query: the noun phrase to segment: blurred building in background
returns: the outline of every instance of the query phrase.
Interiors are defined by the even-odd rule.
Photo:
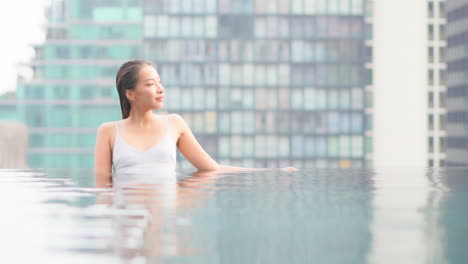
[[[0,169],[24,169],[28,168],[27,161],[26,163],[27,158],[28,138],[28,129],[26,125],[13,120],[2,120],[0,123]]]
[[[360,167],[365,165],[367,149],[366,140],[365,89],[370,83],[370,71],[364,66],[368,60],[366,50],[366,2],[362,0],[343,1],[261,0],[234,0],[152,1],[144,1],[144,56],[156,63],[167,89],[167,107],[169,111],[179,113],[187,120],[207,151],[221,163],[237,165],[263,167],[278,167],[290,164],[299,167]]]
[[[73,0],[53,0],[48,12],[47,41],[35,47],[36,55],[31,64],[35,74],[33,80],[19,82],[16,98],[16,118],[29,126],[28,162],[31,167],[92,167],[97,127],[101,122],[121,119],[119,102],[115,84],[115,74],[120,64],[129,59],[141,58],[153,61],[161,75],[167,93],[164,111],[179,113],[187,120],[198,139],[211,156],[223,164],[270,167],[291,165],[303,168],[314,167],[362,167],[372,163],[372,16],[370,1],[364,0],[175,0],[115,0],[111,1]],[[190,167],[189,163],[179,153],[178,158],[179,167]]]
[[[32,167],[41,167],[52,168],[89,167],[93,166],[93,153],[97,128],[103,121],[120,119],[119,101],[115,87],[115,74],[121,63],[132,58],[141,57],[142,35],[142,10],[141,1],[102,1],[80,0],[53,0],[47,12],[48,22],[46,30],[47,37],[45,43],[35,47],[36,55],[30,64],[34,71],[34,78],[30,81],[19,82],[17,89],[17,114],[19,121],[25,122],[29,128],[28,164]]]
[[[468,77],[468,41],[468,0],[449,0],[447,3],[447,88],[447,165],[452,166],[468,166]]]
[[[17,120],[17,109],[16,92],[7,92],[5,93],[0,95],[0,120]]]
[[[427,167],[441,167],[445,166],[446,160],[446,140],[447,135],[446,126],[446,119],[447,115],[446,108],[446,97],[447,93],[446,80],[446,73],[447,69],[446,60],[446,50],[447,46],[445,28],[446,24],[445,9],[446,0],[427,0],[428,28],[428,97],[428,118],[428,160]]]

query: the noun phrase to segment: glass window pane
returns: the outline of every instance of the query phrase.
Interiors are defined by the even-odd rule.
[[[284,14],[288,14],[289,12],[289,10],[290,0],[279,0],[278,5],[278,13]]]
[[[279,65],[278,69],[279,73],[279,77],[278,84],[283,85],[288,85],[291,83],[289,82],[290,76],[290,72],[289,65],[281,64],[283,65]]]
[[[267,88],[266,91],[267,91],[266,96],[266,107],[269,109],[274,109],[278,108],[278,92],[276,88]]]
[[[231,157],[235,158],[239,158],[243,156],[243,140],[241,136],[232,136],[231,139]]]
[[[222,136],[219,139],[218,152],[220,156],[224,158],[229,157],[230,151],[230,137],[226,137]]]
[[[267,73],[267,84],[271,86],[274,86],[278,84],[278,77],[277,66],[268,66],[266,67]]]
[[[238,65],[232,65],[231,68],[231,84],[234,85],[242,85],[243,81],[243,77],[242,75],[243,71],[242,66]]]
[[[242,112],[232,112],[231,117],[231,132],[236,133],[242,133],[243,129],[243,119]]]
[[[243,92],[243,96],[242,101],[243,99],[243,105],[245,109],[252,109],[254,106],[254,93],[253,89],[248,88],[244,88]]]
[[[350,91],[347,89],[343,89],[339,91],[340,95],[339,101],[340,100],[339,104],[339,108],[342,109],[349,109],[350,107]]]
[[[193,109],[198,110],[199,110],[203,109],[205,105],[205,101],[204,99],[206,98],[204,93],[204,89],[202,88],[193,88]]]
[[[316,149],[317,156],[322,157],[326,157],[327,155],[327,148],[328,150],[327,142],[327,138],[325,137],[317,137],[316,144],[317,144]]]
[[[255,88],[255,93],[256,109],[266,109],[267,99],[267,90],[264,88],[257,88],[256,90]]]
[[[186,109],[188,110],[193,108],[192,102],[193,94],[192,96],[192,91],[193,90],[185,88],[187,89],[181,89],[181,103],[182,109]]]
[[[193,129],[194,133],[204,133],[205,128],[204,121],[204,113],[200,112],[198,112],[192,114],[193,124]]]
[[[243,132],[248,134],[253,133],[255,133],[255,114],[252,112],[244,112],[243,115]]]
[[[207,16],[205,19],[205,36],[209,38],[215,38],[217,35],[217,17],[213,16]],[[208,0],[210,1],[212,0]]]
[[[258,85],[265,85],[266,81],[265,79],[266,73],[266,66],[257,65],[256,67],[255,65],[255,84]]]
[[[351,13],[354,14],[358,15],[363,13],[363,1],[365,0],[351,0]]]
[[[158,37],[167,37],[168,35],[168,21],[169,19],[167,15],[159,15],[157,18],[157,30],[156,32]]]
[[[217,5],[217,0],[205,0],[205,11],[208,13],[215,13],[217,8],[216,9]]]
[[[243,137],[243,153],[244,157],[252,157],[254,154],[254,137],[246,136],[248,137]]]
[[[340,132],[343,133],[349,133],[351,130],[351,119],[349,114],[347,113],[340,113]]]
[[[297,14],[302,14],[304,9],[303,6],[303,0],[291,0],[291,3],[292,13]]]
[[[334,136],[330,136],[332,137],[328,137],[328,157],[337,157],[339,153],[339,146],[338,137]]]
[[[292,89],[292,94],[291,100],[292,108],[295,109],[303,109],[303,101],[304,99],[303,94],[303,90],[301,89]]]
[[[316,12],[316,7],[317,1],[309,1],[305,0],[303,4],[304,6],[304,13],[309,14],[315,14]]]
[[[177,87],[172,87],[165,90],[167,91],[165,96],[167,99],[167,106],[169,109],[173,109],[176,110],[180,108],[180,97],[181,99],[180,93],[180,89]]]
[[[340,157],[350,157],[351,155],[351,138],[348,136],[340,136],[339,139],[339,144],[340,148],[339,153],[340,153]]]
[[[217,83],[217,66],[214,64],[206,64],[204,70],[204,78],[205,84],[212,85]]]
[[[230,115],[229,113],[221,112],[220,114],[219,112],[219,117],[218,130],[222,133],[229,133],[231,129],[230,126]]]
[[[304,91],[304,109],[309,110],[315,109],[316,107],[316,101],[315,103],[316,95],[316,89],[312,88],[305,88]]]
[[[362,157],[363,155],[363,137],[361,136],[353,136],[351,137],[352,153],[352,157]]]
[[[228,64],[220,64],[219,69],[219,83],[222,85],[230,85],[231,82],[230,77],[230,65]]]
[[[303,41],[294,40],[293,42],[292,40],[292,48],[291,46],[292,52],[292,60],[296,62],[300,62],[304,60],[303,52],[304,53]]]
[[[338,133],[340,129],[340,122],[339,113],[335,112],[329,112],[328,115],[328,132],[331,133]]]
[[[317,89],[316,92],[316,105],[317,109],[326,109],[327,105],[327,94],[325,89]]]
[[[316,2],[316,13],[319,14],[325,14],[327,11],[327,0],[317,0],[315,1],[307,1],[310,2]]]
[[[205,126],[206,124],[205,131],[208,133],[216,133],[216,126],[217,122],[216,117],[217,117],[217,113],[213,111],[210,111],[205,113]]]
[[[199,17],[194,17],[192,21],[193,25],[193,34],[191,34],[195,37],[203,37],[204,35],[204,22],[203,18]]]
[[[329,109],[337,109],[338,107],[338,91],[336,90],[328,90],[328,105]]]
[[[267,150],[266,156],[269,157],[277,157],[278,155],[278,137],[276,136],[266,136],[266,141],[267,147],[266,152]]]
[[[290,89],[286,88],[279,88],[279,108],[282,109],[289,109],[290,107]]]
[[[266,138],[265,136],[257,135],[259,136],[255,136],[255,157],[260,158],[265,157],[266,155],[267,149],[266,142]]]
[[[304,155],[307,157],[314,157],[316,153],[315,148],[316,147],[315,138],[313,137],[306,137],[305,140],[305,151]]]
[[[362,88],[355,88],[351,89],[352,108],[355,109],[362,109],[364,106],[364,98]]]
[[[266,21],[264,18],[256,18],[255,21],[255,36],[258,38],[262,38],[266,37],[266,32],[267,28]]]
[[[283,133],[288,133],[290,129],[289,119],[290,115],[289,114],[287,111],[280,111],[278,112],[277,113],[275,123],[276,123],[277,129],[276,131]]]
[[[144,19],[144,36],[147,37],[155,37],[157,29],[156,28],[157,21],[156,20],[156,16],[145,16]]]
[[[352,126],[351,127],[352,133],[361,133],[363,130],[363,118],[362,114],[358,113],[353,113],[351,117],[351,122]]]

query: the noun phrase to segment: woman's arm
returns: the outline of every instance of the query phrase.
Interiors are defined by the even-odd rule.
[[[112,127],[112,123],[106,122],[101,125],[98,129],[94,154],[94,168],[95,186],[99,188],[105,188],[109,187],[112,183],[112,170],[111,172],[112,161],[110,143],[109,137]]]
[[[202,147],[196,139],[191,130],[183,118],[179,114],[174,114],[177,125],[180,129],[180,135],[177,144],[178,147],[181,152],[198,170],[203,171],[205,170],[212,171],[233,172],[238,171],[249,171],[272,170],[268,168],[250,168],[231,166],[221,165],[211,158],[209,155]],[[281,170],[297,170],[296,168],[288,167]]]

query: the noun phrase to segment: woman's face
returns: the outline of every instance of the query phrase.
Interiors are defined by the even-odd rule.
[[[165,91],[163,86],[159,75],[154,67],[146,65],[141,68],[139,72],[138,81],[135,88],[133,92],[134,96],[134,102],[140,106],[146,108],[156,109],[160,109],[163,107]]]

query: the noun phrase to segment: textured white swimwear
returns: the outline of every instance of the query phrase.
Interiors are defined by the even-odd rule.
[[[112,157],[112,173],[113,183],[129,182],[136,182],[140,181],[149,183],[151,182],[158,183],[160,180],[165,181],[172,177],[175,181],[176,157],[176,145],[173,140],[170,127],[169,116],[166,114],[166,130],[164,135],[160,142],[146,151],[141,151],[129,145],[119,134],[119,129],[118,122],[115,122],[116,128],[116,134]]]

